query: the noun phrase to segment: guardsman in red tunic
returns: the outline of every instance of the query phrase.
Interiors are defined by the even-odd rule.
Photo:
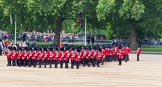
[[[23,58],[22,62],[24,66],[25,67],[26,67],[28,62],[27,59],[27,55],[26,48],[24,48],[24,51],[22,53],[22,58]]]
[[[80,56],[81,56],[81,59],[84,67],[86,64],[86,52],[85,48],[82,48]]]
[[[75,55],[76,67],[77,65],[76,69],[79,69],[81,57],[80,58],[79,50],[75,50]]]
[[[32,63],[32,54],[31,50],[33,49],[30,49],[32,48],[28,49],[27,56],[28,62],[28,66],[31,67]]]
[[[36,58],[37,60],[37,54],[36,47],[33,52],[32,50],[32,59],[34,67],[36,67],[37,62]]]
[[[105,56],[106,54],[105,49],[102,49],[102,57],[101,61],[102,65],[104,64]]]
[[[52,62],[53,58],[52,60],[53,56],[53,53],[52,48],[50,48],[47,53],[48,60],[50,67],[48,68],[52,68]]]
[[[121,59],[126,61],[124,62],[127,62],[126,55],[126,47],[123,47],[122,49],[123,53],[123,58]]]
[[[109,62],[109,50],[107,46],[105,49],[105,61],[108,62]]]
[[[16,48],[14,46],[13,49],[11,53],[11,56],[12,66],[15,66],[16,64]]]
[[[90,67],[90,66],[91,60],[90,62],[91,58],[91,52],[89,48],[86,53],[86,59],[88,63],[88,67]]]
[[[70,56],[69,51],[69,49],[67,47],[64,51],[64,56],[65,68],[68,68],[69,58],[69,54]]]
[[[44,65],[44,68],[46,68],[47,60],[47,51],[46,50],[48,49],[44,48],[42,57]]]
[[[113,54],[113,60],[116,61],[117,61],[118,57],[117,58],[118,47],[116,47],[118,46],[114,47]]]
[[[91,53],[91,62],[94,68],[95,66],[96,56],[96,52],[92,47],[91,51],[92,55]]]
[[[21,55],[21,50],[19,48],[16,53],[16,65],[19,66],[20,65],[19,61],[20,63]]]
[[[64,49],[62,47],[59,52],[59,58],[60,68],[63,68],[64,56]]]
[[[137,55],[137,61],[141,60],[139,58],[139,57],[141,53],[142,49],[141,50],[141,45],[139,45],[136,53]]]
[[[74,61],[75,57],[75,54],[74,47],[70,53],[70,57],[71,65],[72,70],[74,68],[74,64],[75,60]]]
[[[53,53],[54,55],[53,54],[54,65],[55,63],[55,68],[57,68],[58,60],[59,55],[58,50],[58,48],[56,48]]]
[[[41,68],[42,60],[42,48],[40,48],[37,53],[38,58],[39,68]]]
[[[118,58],[119,62],[119,65],[123,65],[122,64],[123,52],[121,47],[119,47],[119,49],[117,53]]]
[[[97,66],[100,67],[100,65],[102,57],[101,49],[98,49],[96,52],[96,56]]]
[[[125,62],[129,61],[129,57],[130,49],[131,48],[127,47],[125,49]]]
[[[9,46],[8,48],[5,52],[5,53],[7,56],[7,66],[11,66],[11,48]]]
[[[130,47],[126,47],[127,54],[127,58],[129,62],[129,55],[131,51],[131,48]]]
[[[109,51],[110,60],[112,63],[113,57],[113,48],[110,48]]]

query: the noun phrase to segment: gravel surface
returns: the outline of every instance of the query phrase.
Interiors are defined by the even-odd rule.
[[[62,68],[64,69],[56,68],[36,68],[30,67],[32,68],[26,67],[20,67],[6,66],[6,57],[1,55],[0,60],[0,87],[162,87],[162,68],[161,70],[162,64],[162,55],[160,55],[142,54],[141,57],[140,55],[141,61],[137,62],[136,59],[136,55],[131,53],[130,57],[130,61],[126,63],[127,62],[122,62],[122,66],[119,66],[117,62],[106,63],[102,66],[98,68],[99,67],[82,67],[81,65],[80,69],[68,69]]]

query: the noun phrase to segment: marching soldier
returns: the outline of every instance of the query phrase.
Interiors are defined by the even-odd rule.
[[[41,68],[42,60],[42,49],[41,47],[38,51],[38,55],[37,53],[38,57],[39,68]]]
[[[139,45],[136,53],[137,55],[137,61],[139,61],[139,57],[141,53],[142,49],[141,50],[141,45]]]
[[[84,67],[86,64],[86,51],[84,47],[83,47],[80,55],[81,57],[81,59]]]
[[[48,49],[44,48],[42,56],[44,65],[44,68],[46,68],[47,60],[47,51],[46,50]]]
[[[11,53],[11,56],[12,66],[15,66],[16,64],[16,60],[15,62],[16,58],[16,48],[14,46],[13,49]]]
[[[118,57],[117,58],[118,47],[116,47],[118,46],[114,47],[113,54],[113,60],[116,61],[117,61]]]
[[[19,47],[18,50],[16,53],[16,65],[19,66],[20,66],[21,53],[21,51]]]
[[[7,66],[11,66],[11,48],[9,46],[8,48],[5,52],[5,53],[7,56]]]
[[[91,58],[91,53],[90,49],[87,49],[86,55],[86,59],[88,63],[88,67],[90,67],[90,66],[91,60],[90,62]]]
[[[52,48],[50,48],[47,53],[48,61],[48,62],[50,66],[49,68],[52,68],[52,56],[53,58]]]
[[[36,67],[37,63],[37,52],[35,47],[34,50],[32,53],[32,59],[34,67]]]
[[[94,68],[95,66],[96,56],[96,52],[92,47],[91,54],[92,52],[91,58],[91,62]]]
[[[64,56],[65,68],[68,68],[69,58],[69,49],[67,47],[65,51],[64,49]]]
[[[32,63],[32,51],[31,53],[32,48],[30,48],[29,50],[28,48],[27,56],[28,62],[28,66],[31,67]]]
[[[61,48],[59,52],[59,58],[60,68],[63,68],[63,64],[64,56],[63,48]]]
[[[55,66],[56,69],[57,67],[59,54],[58,51],[58,48],[56,48],[53,54],[54,54],[53,58]]]
[[[71,53],[70,51],[70,56],[71,66],[72,70],[74,68],[74,64],[75,60],[74,62],[75,56],[75,52],[73,47]]]
[[[123,52],[121,47],[119,47],[119,49],[117,53],[119,62],[119,65],[123,65],[122,64]]]
[[[96,52],[96,58],[97,66],[100,67],[101,60],[102,56],[101,49],[98,49]]]
[[[76,67],[77,65],[76,69],[79,69],[80,63],[80,57],[79,50],[76,49],[75,51],[75,55]]]
[[[25,48],[23,48],[22,56],[22,60],[21,61],[22,65],[24,65],[24,68],[26,66],[28,62],[27,61],[27,53]]]
[[[105,58],[106,53],[104,47],[102,50],[102,57],[101,62],[103,66]]]

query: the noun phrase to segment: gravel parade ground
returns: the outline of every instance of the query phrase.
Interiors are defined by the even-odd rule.
[[[99,67],[87,67],[89,66],[83,67],[81,64],[80,69],[70,69],[72,68],[67,69],[63,68],[64,69],[58,68],[41,68],[27,67],[7,66],[6,65],[6,57],[1,55],[0,60],[0,87],[162,87],[162,55],[146,54],[141,54],[139,63],[136,60],[136,55],[131,53],[130,57],[130,61],[128,62],[122,62],[122,66],[118,66],[118,62],[107,62],[102,66],[98,68]]]

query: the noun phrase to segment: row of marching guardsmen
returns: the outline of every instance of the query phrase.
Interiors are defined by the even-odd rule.
[[[113,61],[119,61],[119,65],[123,64],[122,63],[122,60],[125,60],[126,62],[129,60],[129,56],[131,49],[128,47],[120,48],[122,47],[116,47],[112,48],[106,47],[100,48],[102,47],[88,47],[74,48],[75,47],[70,48],[66,47],[60,48],[54,48],[56,49],[50,48],[20,48],[16,49],[15,47],[8,47],[8,48],[5,52],[7,56],[7,66],[22,66],[26,67],[27,66],[31,67],[32,66],[36,67],[37,65],[40,69],[43,64],[45,69],[48,64],[50,69],[51,67],[52,69],[53,64],[56,69],[58,66],[59,65],[62,69],[64,65],[66,69],[67,68],[69,67],[69,63],[71,64],[71,68],[74,68],[75,65],[78,70],[81,63],[84,66],[88,65],[89,68],[92,65],[94,68],[97,64],[97,67],[99,67],[104,64],[104,61],[110,62]]]

